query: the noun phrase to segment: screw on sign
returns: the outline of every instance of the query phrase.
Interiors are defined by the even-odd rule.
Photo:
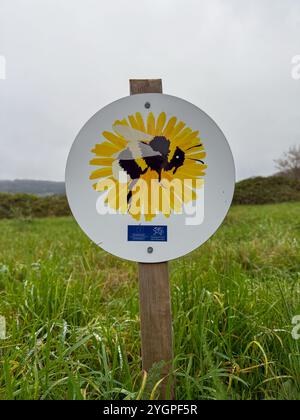
[[[173,357],[172,346],[172,324],[168,267],[169,260],[183,256],[197,248],[213,235],[224,219],[232,201],[235,181],[235,172],[232,154],[224,134],[210,117],[194,105],[180,98],[162,94],[162,84],[160,80],[130,80],[130,96],[118,100],[108,105],[95,114],[83,127],[76,138],[69,153],[66,170],[66,187],[68,200],[73,214],[79,225],[92,241],[113,255],[139,263],[139,276],[141,331],[143,369],[149,371],[155,363],[160,363],[162,381],[159,396],[173,398],[173,388],[170,371]]]

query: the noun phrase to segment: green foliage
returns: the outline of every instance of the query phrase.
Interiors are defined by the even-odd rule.
[[[65,216],[70,214],[68,203],[66,197],[61,195],[42,196],[38,196],[27,194],[21,194],[0,193],[0,219],[5,218],[33,218],[53,216]]]
[[[257,177],[251,178],[241,181],[236,184],[233,202],[235,204],[260,204],[277,203],[293,201],[300,201],[300,180],[292,179],[285,176],[272,176],[268,177]]]
[[[124,399],[155,398],[156,370],[147,377],[141,373],[137,270],[136,264],[118,259],[106,253],[90,242],[80,230],[72,218],[47,218],[49,219],[0,220],[0,314],[6,317],[8,339],[0,341],[0,399]],[[176,398],[180,400],[189,399],[300,399],[300,342],[291,337],[293,316],[300,314],[300,202],[274,205],[256,206],[234,206],[222,226],[214,236],[198,250],[187,256],[170,263],[172,306],[174,325],[174,375],[176,379]]]
[[[300,201],[300,181],[283,176],[273,176],[269,177],[259,177],[246,179],[237,183],[233,200],[233,204],[258,204],[277,203],[293,201]],[[4,193],[0,193],[0,219],[7,218],[17,218],[21,219],[36,218],[54,216],[67,216],[71,214],[66,197],[62,195],[39,196],[20,193],[16,194]]]

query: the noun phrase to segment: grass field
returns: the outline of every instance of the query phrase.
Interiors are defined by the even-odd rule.
[[[6,318],[7,338],[0,341],[0,399],[130,399],[156,397],[149,394],[157,380],[157,373],[154,368],[147,379],[149,386],[143,389],[143,376],[140,366],[140,350],[137,271],[136,264],[117,259],[100,250],[86,238],[72,218],[0,220],[0,314]],[[282,204],[258,206],[234,206],[219,231],[202,247],[187,257],[171,262],[172,307],[174,322],[174,374],[176,378],[176,399],[300,399],[300,342],[291,337],[293,316],[300,314],[300,203]]]

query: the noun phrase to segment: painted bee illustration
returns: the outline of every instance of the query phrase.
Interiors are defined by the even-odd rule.
[[[155,171],[158,175],[158,181],[161,182],[161,177],[162,171],[172,171],[173,175],[184,163],[186,158],[185,153],[181,148],[177,146],[171,157],[170,154],[170,142],[165,136],[153,136],[131,128],[125,125],[118,124],[114,126],[115,131],[125,139],[128,143],[126,148],[114,156],[115,159],[112,165],[113,175],[117,179],[120,171],[125,171],[131,180],[127,197],[127,201],[129,205],[132,195],[132,189],[141,176],[146,173],[149,169]],[[146,166],[143,170],[136,160],[143,159]],[[187,158],[205,164],[202,160],[197,159]],[[200,144],[186,150],[203,146]]]

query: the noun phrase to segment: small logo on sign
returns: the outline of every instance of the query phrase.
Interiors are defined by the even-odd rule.
[[[164,234],[164,230],[162,226],[155,226],[153,229],[153,235],[156,236],[162,236]]]
[[[167,240],[167,226],[163,225],[157,225],[153,226],[149,225],[129,225],[128,228],[128,241],[155,241],[166,242]]]

